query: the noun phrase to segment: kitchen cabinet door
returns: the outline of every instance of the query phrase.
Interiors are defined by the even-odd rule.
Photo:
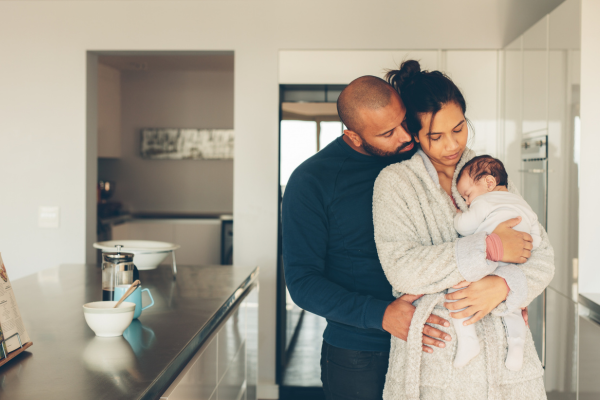
[[[111,227],[111,240],[129,240],[131,237],[130,230],[130,226],[132,226],[128,223],[121,223],[123,224],[113,225]]]
[[[523,109],[522,132],[526,134],[542,130],[547,128],[547,114],[548,52],[547,41],[548,17],[546,16],[528,30],[523,36]]]
[[[548,94],[548,234],[554,249],[556,272],[550,286],[571,299],[577,296],[576,282],[578,273],[574,269],[578,255],[578,228],[579,221],[578,208],[579,204],[578,169],[575,158],[574,104],[578,102],[579,82],[576,77],[579,73],[579,54],[581,31],[580,16],[581,18],[580,0],[567,0],[552,11],[549,17]]]
[[[176,253],[177,263],[184,265],[219,265],[221,262],[221,234],[222,224],[220,220],[216,219],[200,219],[196,220],[175,220],[174,227],[174,235],[173,242],[178,244],[182,247]]]
[[[129,223],[129,234],[131,240],[143,240],[160,241],[172,243],[175,242],[175,226],[171,220],[135,220]]]
[[[242,306],[246,308],[246,361],[247,365],[246,370],[246,400],[257,400],[257,381],[258,349],[258,290],[254,289],[245,300]]]
[[[520,167],[521,163],[522,113],[522,94],[523,68],[522,37],[519,37],[505,48],[504,57],[504,135],[500,137],[500,143],[499,156],[504,163],[507,170],[508,175],[515,184],[518,189],[522,192]]]
[[[600,345],[600,324],[584,316],[580,316],[579,319],[579,394],[578,400],[596,400],[600,399]]]
[[[255,285],[242,301],[226,318],[216,329],[208,340],[208,344],[204,345],[192,359],[161,397],[161,400],[256,400],[257,378],[258,320],[258,291]]]
[[[204,346],[191,360],[168,390],[161,396],[161,400],[210,400],[215,392],[217,385],[217,375],[216,371],[217,359],[217,338],[213,337],[209,344]]]
[[[221,250],[221,221],[216,219],[139,219],[130,222],[118,225],[112,227],[112,240],[146,240],[161,241],[178,244],[182,247],[175,252],[177,263],[183,265],[219,265]],[[162,264],[171,264],[171,258],[167,257]]]
[[[245,344],[243,344],[228,367],[227,371],[219,383],[217,391],[217,400],[240,400],[244,397],[246,386],[246,353]]]
[[[577,303],[550,287],[546,290],[546,361],[544,378],[548,399],[561,400],[575,400],[577,391],[577,322],[578,317],[577,310]]]
[[[218,380],[221,380],[228,370],[241,347],[245,339],[246,332],[245,323],[245,307],[240,306],[235,310],[221,329],[218,334],[218,355],[217,372]]]

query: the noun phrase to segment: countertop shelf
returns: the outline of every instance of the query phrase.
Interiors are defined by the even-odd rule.
[[[83,303],[100,300],[101,294],[101,269],[95,265],[65,265],[13,281],[13,287],[25,325],[35,347],[23,353],[0,368],[0,398],[13,400],[94,399],[156,399],[163,393],[212,332],[241,298],[256,284],[258,268],[227,266],[178,266],[178,280],[172,281],[172,273],[167,266],[151,271],[139,271],[143,287],[151,290],[156,305],[144,311],[138,320],[134,320],[122,338],[97,338],[85,323],[82,308]]]
[[[161,212],[138,212],[136,213],[127,213],[111,217],[101,218],[99,219],[99,223],[105,225],[116,225],[135,220],[146,220],[179,219],[214,219],[228,221],[233,219],[232,213],[201,213]]]
[[[23,346],[9,353],[7,357],[3,359],[0,359],[0,367],[1,367],[12,360],[30,347],[31,347],[33,343],[32,342],[28,342],[23,344]]]

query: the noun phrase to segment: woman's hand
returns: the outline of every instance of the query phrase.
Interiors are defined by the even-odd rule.
[[[406,341],[414,312],[415,308],[412,303],[424,295],[403,295],[390,304],[386,309],[383,317],[382,326],[383,329],[399,339]],[[450,323],[437,315],[431,314],[427,320],[423,330],[422,343],[422,351],[429,353],[433,352],[432,346],[443,348],[446,343],[442,340],[450,341],[452,336],[427,324],[434,324],[449,327]]]
[[[500,261],[508,263],[514,263],[521,264],[526,262],[531,255],[531,251],[533,247],[531,235],[524,232],[517,231],[512,229],[522,221],[522,217],[517,217],[499,224],[493,232],[499,236],[502,242],[504,256]]]
[[[454,302],[448,302],[443,305],[450,311],[466,308],[459,312],[451,312],[450,317],[458,319],[472,317],[463,323],[465,325],[470,325],[478,321],[488,314],[503,301],[506,299],[509,289],[504,279],[498,276],[487,276],[478,281],[470,283],[466,288],[446,295],[446,300],[458,300]],[[462,282],[454,287],[463,287],[466,282]]]

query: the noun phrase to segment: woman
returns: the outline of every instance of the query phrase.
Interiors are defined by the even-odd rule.
[[[466,293],[470,288],[445,296],[446,288],[469,285],[463,281],[475,282],[472,287],[485,280],[505,283],[497,277],[476,276],[475,271],[487,268],[488,274],[496,269],[497,264],[486,259],[486,232],[459,239],[453,225],[453,219],[458,209],[467,210],[466,204],[456,190],[456,176],[463,165],[476,155],[466,147],[468,135],[465,101],[461,93],[450,79],[438,71],[422,72],[417,61],[410,60],[403,63],[400,70],[388,73],[388,81],[399,91],[407,110],[406,127],[421,148],[410,160],[389,166],[380,173],[374,187],[373,210],[376,243],[381,264],[397,296],[404,294],[426,294],[418,302],[406,342],[392,336],[389,368],[383,396],[385,400],[415,399],[456,400],[509,399],[531,400],[546,399],[542,376],[543,372],[529,332],[527,337],[523,366],[518,372],[505,369],[506,337],[500,316],[508,310],[527,306],[549,283],[554,273],[553,252],[546,233],[542,228],[542,244],[521,267],[513,265],[494,273],[505,279],[507,286],[526,285],[527,298],[516,298],[513,293],[486,308],[472,311]],[[453,314],[456,319],[474,315],[468,323],[474,323],[479,337],[483,342],[482,351],[463,368],[453,367],[456,339],[432,351],[421,346],[424,323],[431,312],[449,320],[450,310],[467,308]],[[455,339],[454,330],[451,326],[443,329]],[[509,181],[509,191],[515,192],[514,185]],[[460,300],[455,303],[444,303],[448,299]]]

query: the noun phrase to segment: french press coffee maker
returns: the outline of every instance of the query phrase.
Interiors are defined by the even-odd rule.
[[[121,252],[122,245],[116,245],[117,252],[105,253],[102,254],[103,259],[102,268],[102,301],[114,301],[114,295],[115,287],[119,285],[131,285],[135,280],[139,279],[139,273],[133,262],[134,254]]]

